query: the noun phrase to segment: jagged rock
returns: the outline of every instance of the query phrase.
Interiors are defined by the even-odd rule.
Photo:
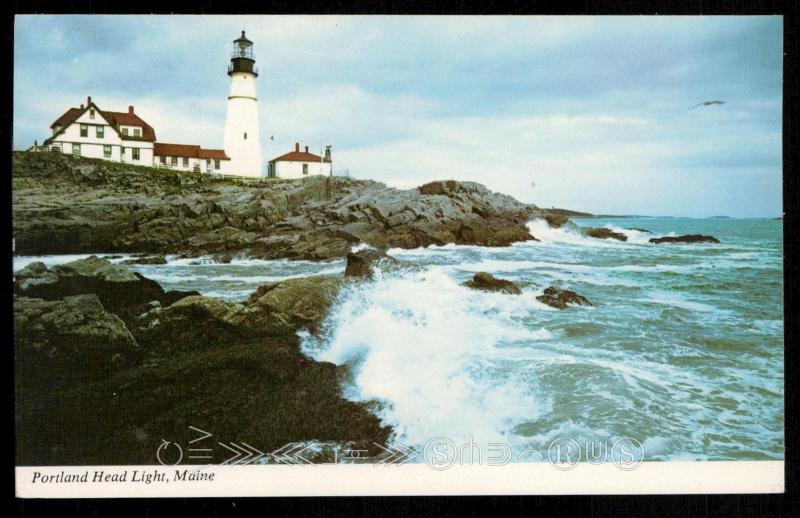
[[[533,239],[525,225],[532,217],[542,216],[545,212],[476,183],[455,181],[432,182],[417,189],[398,190],[377,182],[341,177],[310,177],[300,180],[281,180],[249,185],[173,171],[166,173],[149,168],[40,153],[14,152],[13,157],[13,222],[17,253],[27,255],[104,252],[119,253],[176,254],[186,257],[240,254],[266,259],[286,258],[319,260],[345,256],[354,243],[364,242],[379,248],[397,247],[406,248],[453,243],[498,246]]]
[[[44,263],[40,262],[32,262],[24,268],[15,273],[15,288],[22,293],[29,291],[35,291],[40,286],[48,287],[58,282],[58,275],[54,272],[50,271]]]
[[[384,252],[379,250],[371,249],[366,249],[354,253],[352,252],[347,254],[347,262],[344,277],[371,277],[373,272],[373,268],[394,267],[398,261]]]
[[[122,261],[121,264],[126,265],[160,265],[167,264],[166,258],[162,256],[149,256],[139,258],[129,259]]]
[[[593,306],[589,300],[573,291],[567,290],[563,290],[552,286],[545,289],[543,295],[537,296],[537,300],[552,307],[560,309],[565,309],[568,304],[571,304],[587,306]]]
[[[268,337],[293,336],[299,328],[317,329],[337,295],[343,279],[336,275],[320,275],[291,279],[262,285],[242,304],[199,295],[185,297],[167,307],[153,306],[139,308],[139,314],[132,320],[131,331],[139,342],[153,348],[166,351],[183,351],[209,347],[223,347],[249,339]]]
[[[155,300],[167,305],[189,292],[165,292],[158,283],[149,279],[121,264],[113,264],[105,258],[91,256],[87,258],[55,266],[49,269],[42,263],[33,263],[15,274],[15,293],[21,296],[51,300],[61,299],[68,296],[86,294],[96,294],[106,309],[112,312],[119,312],[128,307],[135,306]]]
[[[319,326],[339,293],[343,280],[340,275],[318,275],[289,279],[260,286],[248,299],[243,310],[238,316],[240,325],[246,327],[251,334],[265,334],[271,336],[278,336],[293,333],[299,328],[305,327],[314,330]]]
[[[45,300],[37,298],[15,297],[14,304],[15,343],[23,377],[38,372],[47,377],[96,379],[109,376],[113,371],[135,364],[141,357],[142,351],[122,320],[118,316],[106,311],[96,295],[67,296],[62,300]]]
[[[501,292],[511,294],[521,294],[522,292],[520,288],[513,282],[508,280],[496,278],[487,272],[480,272],[475,274],[471,280],[464,283],[465,286],[475,289],[484,291]]]
[[[602,227],[601,228],[593,227],[589,227],[584,229],[585,234],[590,237],[594,238],[603,239],[613,239],[621,241],[627,241],[627,237],[624,233],[615,232],[610,229]]]
[[[545,219],[549,226],[553,228],[559,228],[570,221],[569,218],[563,215],[555,214],[545,214]]]
[[[712,236],[702,235],[697,234],[697,235],[667,236],[649,239],[649,242],[654,244],[665,243],[703,243],[701,242],[719,243],[720,241],[716,238]]]
[[[630,226],[629,230],[633,230],[644,233],[652,233],[651,231],[643,228],[631,227]]]

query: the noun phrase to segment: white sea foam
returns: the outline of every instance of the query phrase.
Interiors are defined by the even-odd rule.
[[[551,243],[599,247],[605,247],[618,246],[623,243],[616,241],[612,243],[606,240],[587,237],[578,231],[566,225],[558,228],[553,228],[543,219],[538,218],[526,223],[531,234],[542,243]],[[533,241],[528,243],[534,245],[538,242]]]
[[[305,337],[304,349],[318,360],[351,365],[354,370],[354,384],[347,389],[347,395],[356,401],[379,400],[386,404],[378,415],[410,444],[420,444],[438,435],[446,434],[451,440],[502,440],[515,423],[536,418],[544,404],[531,385],[518,375],[500,375],[496,363],[502,356],[500,349],[506,344],[522,342],[533,345],[552,336],[548,330],[528,328],[516,318],[522,312],[527,313],[535,299],[533,294],[518,296],[473,291],[460,285],[439,268],[402,277],[388,278],[345,290],[328,318],[323,340]]]
[[[363,242],[356,245],[354,245],[350,248],[350,252],[353,253],[357,253],[357,252],[369,249],[374,249],[374,247],[366,243],[363,243]]]

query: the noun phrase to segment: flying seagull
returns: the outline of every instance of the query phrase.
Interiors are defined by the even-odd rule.
[[[725,104],[725,101],[716,100],[712,100],[710,101],[706,101],[699,103],[690,109],[694,109],[701,106],[720,105]]]

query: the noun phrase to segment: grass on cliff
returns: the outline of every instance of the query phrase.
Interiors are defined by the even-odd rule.
[[[84,165],[93,165],[100,169],[114,173],[131,173],[159,175],[163,178],[166,174],[180,183],[184,180],[194,183],[199,182],[207,182],[215,184],[245,186],[261,186],[265,185],[292,182],[293,180],[266,177],[251,179],[232,177],[216,177],[205,173],[168,169],[130,163],[123,163],[94,158],[82,157],[77,157],[67,154],[47,152],[15,151],[13,155],[13,169],[15,174],[19,172],[23,174],[40,169],[51,168],[56,164],[61,164],[76,167]]]

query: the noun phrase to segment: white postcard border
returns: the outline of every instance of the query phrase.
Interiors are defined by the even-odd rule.
[[[312,465],[302,466],[274,465],[244,466],[216,465],[203,468],[199,473],[213,476],[211,480],[182,481],[175,478],[175,471],[194,470],[195,466],[102,466],[16,467],[16,494],[22,498],[191,497],[312,496],[472,495],[621,494],[780,493],[784,491],[784,461],[671,461],[666,462],[645,462],[633,471],[620,470],[611,463],[596,464],[582,463],[568,471],[560,471],[547,463],[518,463],[501,466],[457,465],[445,471],[437,471],[424,464],[379,466],[371,465]],[[58,482],[60,473],[82,477],[86,481]],[[54,476],[54,482],[33,482],[36,473],[42,476]],[[146,484],[143,476],[164,474]],[[98,481],[96,472],[103,472]]]

